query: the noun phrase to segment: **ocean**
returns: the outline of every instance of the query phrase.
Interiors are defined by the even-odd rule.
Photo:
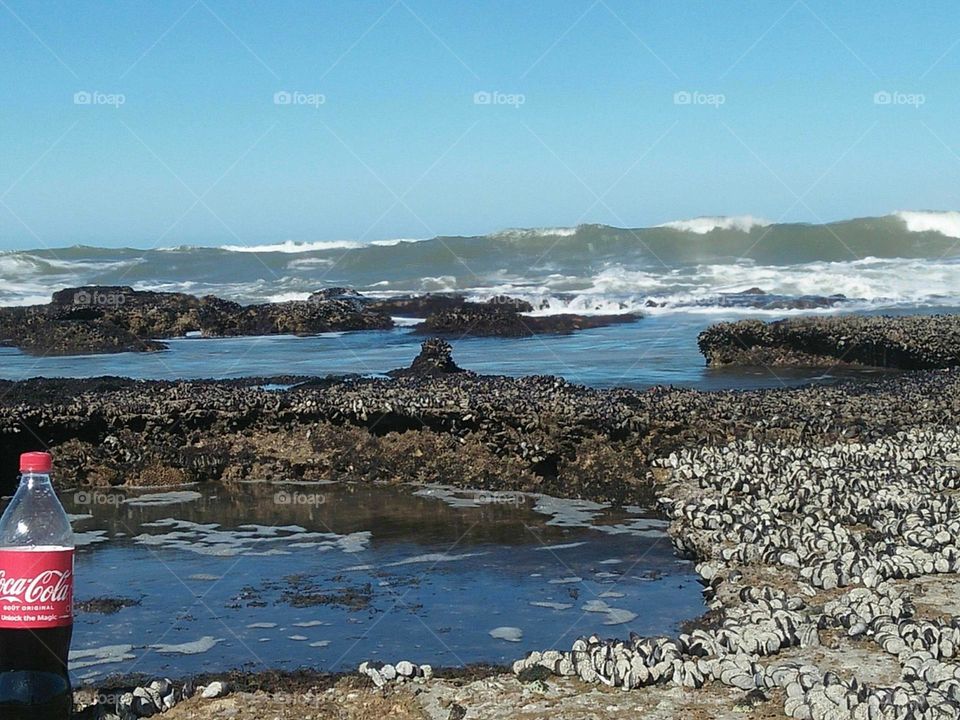
[[[713,321],[746,317],[773,318],[812,312],[902,313],[947,311],[960,305],[960,212],[899,212],[891,215],[820,224],[772,223],[753,217],[704,217],[633,230],[599,225],[502,231],[482,236],[354,242],[287,242],[254,246],[182,247],[153,249],[74,247],[0,253],[0,305],[47,303],[53,290],[83,284],[131,285],[135,288],[215,295],[246,303],[305,299],[314,289],[344,285],[378,297],[430,292],[459,292],[479,301],[504,293],[531,301],[535,314],[636,312],[645,315],[638,323],[588,331],[572,336],[517,339],[465,338],[454,342],[456,360],[469,369],[515,375],[549,373],[594,386],[676,384],[704,388],[777,386],[837,376],[836,372],[709,371],[696,350],[696,335]],[[403,326],[392,331],[299,338],[288,337],[173,340],[168,351],[157,354],[35,359],[10,348],[0,348],[1,376],[15,380],[34,375],[81,376],[111,374],[158,378],[227,377],[291,373],[376,375],[410,363],[422,338]],[[762,290],[764,295],[741,295],[746,290]]]

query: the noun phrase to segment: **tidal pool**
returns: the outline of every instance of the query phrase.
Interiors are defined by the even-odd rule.
[[[568,648],[577,636],[594,632],[610,636],[675,633],[681,623],[705,611],[693,564],[676,556],[662,520],[638,507],[615,511],[602,504],[512,493],[454,490],[450,488],[335,484],[322,485],[249,483],[229,486],[204,485],[171,491],[108,490],[68,492],[63,495],[77,535],[77,612],[71,665],[75,681],[92,681],[111,674],[186,675],[201,671],[310,667],[325,670],[354,669],[362,660],[407,660],[439,666],[512,662],[530,649]],[[125,602],[88,603],[101,597]]]

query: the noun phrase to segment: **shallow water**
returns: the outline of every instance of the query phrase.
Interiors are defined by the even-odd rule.
[[[174,492],[66,492],[64,499],[77,533],[77,600],[108,597],[140,601],[113,614],[77,613],[71,668],[77,682],[133,672],[176,675],[238,667],[351,669],[364,659],[409,660],[447,666],[477,662],[508,663],[532,648],[567,648],[579,634],[675,633],[680,623],[705,611],[693,564],[675,556],[663,521],[635,507],[615,512],[600,504],[517,494],[332,484],[320,485],[251,483],[230,487],[204,485]]]
[[[634,323],[595,329],[570,335],[521,338],[453,338],[454,358],[461,367],[481,373],[517,376],[536,374],[560,375],[571,382],[595,387],[672,385],[711,389],[781,387],[813,382],[830,382],[849,375],[873,375],[876,371],[835,368],[828,373],[821,369],[752,368],[708,369],[696,346],[697,335],[711,323],[744,315],[653,314]],[[213,339],[189,338],[166,341],[170,350],[157,353],[35,358],[11,348],[0,348],[0,377],[17,380],[35,376],[90,377],[104,374],[150,379],[227,378],[281,374],[323,375],[379,375],[411,363],[425,337],[404,327],[388,331],[333,333],[309,337],[277,336]]]

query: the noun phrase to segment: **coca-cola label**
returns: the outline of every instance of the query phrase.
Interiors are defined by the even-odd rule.
[[[73,549],[29,550],[2,549],[0,553],[0,629],[38,629],[60,627],[72,624],[73,616]]]

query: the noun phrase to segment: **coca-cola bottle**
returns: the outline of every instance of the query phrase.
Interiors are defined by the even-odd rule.
[[[48,453],[32,452],[22,454],[20,463],[21,481],[16,493],[0,519],[0,719],[5,720],[65,720],[71,716],[72,694],[67,665],[72,629],[74,539],[69,520],[55,493],[50,479],[51,457]]]

